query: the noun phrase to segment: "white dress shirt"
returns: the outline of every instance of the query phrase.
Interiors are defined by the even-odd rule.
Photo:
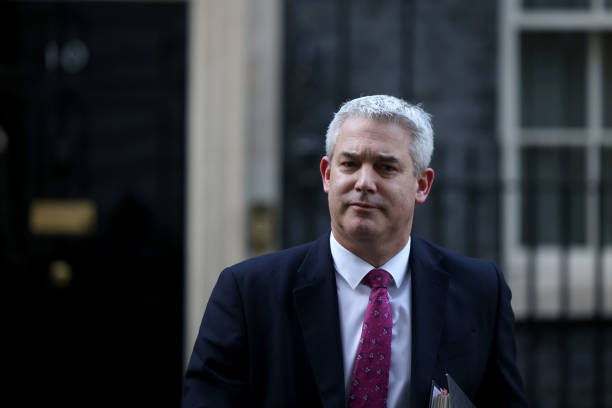
[[[387,400],[387,408],[402,407],[408,407],[409,403],[410,374],[411,362],[411,317],[410,313],[411,295],[411,279],[408,269],[411,238],[405,247],[385,264],[380,267],[390,273],[393,279],[388,289],[389,298],[393,317],[393,323],[391,347],[391,359]],[[339,307],[340,323],[343,351],[345,389],[345,398],[349,395],[356,354],[362,329],[363,322],[371,289],[365,284],[361,282],[367,273],[375,267],[355,255],[339,244],[331,232],[330,237],[330,246],[336,272],[336,279]]]

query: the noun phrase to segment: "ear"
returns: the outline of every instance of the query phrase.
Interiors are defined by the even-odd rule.
[[[323,156],[321,160],[320,167],[321,177],[322,175],[323,186],[325,193],[328,193],[329,189],[330,180],[331,166],[331,161],[327,156]]]
[[[434,177],[434,169],[428,168],[421,173],[417,179],[417,189],[415,197],[415,201],[417,204],[421,204],[425,202],[428,196],[433,183]]]

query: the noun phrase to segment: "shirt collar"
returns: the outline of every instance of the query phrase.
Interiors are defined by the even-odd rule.
[[[330,234],[330,247],[335,269],[349,285],[354,290],[369,271],[376,268],[367,262],[343,247],[335,238],[332,231]],[[411,236],[406,245],[395,255],[379,268],[385,270],[391,274],[396,287],[400,287],[406,275],[408,267],[408,261],[410,252]]]

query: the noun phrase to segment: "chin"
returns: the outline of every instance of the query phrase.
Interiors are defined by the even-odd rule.
[[[352,225],[348,228],[346,230],[349,236],[354,239],[360,241],[370,240],[379,238],[381,232],[376,228],[368,223],[361,222],[356,225]]]

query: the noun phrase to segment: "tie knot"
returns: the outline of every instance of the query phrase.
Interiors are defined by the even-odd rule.
[[[392,278],[388,272],[383,269],[373,269],[366,275],[364,279],[365,283],[373,289],[383,287],[387,288]]]

